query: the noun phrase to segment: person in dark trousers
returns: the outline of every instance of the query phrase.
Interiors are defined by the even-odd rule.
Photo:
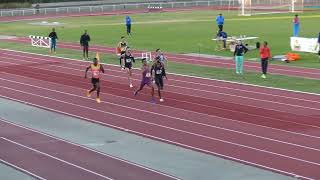
[[[234,55],[235,57],[236,70],[236,74],[243,74],[243,59],[244,59],[243,57],[244,55],[248,50],[245,45],[243,45],[241,41],[238,41],[236,46],[235,47]]]
[[[88,57],[89,47],[90,37],[88,33],[87,34],[87,30],[85,30],[83,35],[81,36],[80,40],[80,44],[83,48],[83,60],[87,60],[90,58]]]
[[[50,53],[54,52],[55,54],[56,50],[56,42],[58,38],[56,31],[55,33],[55,28],[52,28],[52,32],[49,34],[50,42]]]
[[[220,32],[223,31],[224,19],[224,18],[221,13],[216,17],[216,22],[218,26]]]
[[[156,53],[155,58],[156,62],[158,60],[165,66],[167,66],[167,60],[163,53],[162,52],[160,48],[158,48],[157,50],[156,48]]]
[[[121,65],[122,69],[127,71],[128,76],[129,86],[131,88],[133,87],[132,80],[132,67],[134,62],[135,64],[135,58],[132,56],[130,48],[128,48],[130,47],[126,48],[126,52],[121,56]]]
[[[227,37],[227,33],[223,31],[218,31],[217,38],[219,38],[219,40],[223,41],[223,49],[226,49],[226,43]]]
[[[319,33],[317,43],[319,50],[318,49],[319,61],[320,59],[320,31]]]
[[[161,90],[163,90],[164,85],[163,81],[163,77],[165,77],[167,81],[168,79],[166,75],[165,68],[163,64],[160,59],[161,58],[156,58],[156,62],[153,65],[151,69],[151,76],[155,77],[154,78],[154,81],[158,89],[158,95],[160,99],[160,102],[164,102],[163,96],[161,94]],[[154,71],[154,75],[153,73]]]
[[[36,13],[37,15],[40,14],[40,6],[38,2],[35,7]]]
[[[126,16],[126,23],[127,35],[130,35],[131,37],[131,20],[130,16]]]
[[[265,41],[263,44],[262,48],[261,46],[259,51],[260,53],[261,61],[262,73],[263,73],[261,77],[265,79],[266,77],[268,65],[268,61],[270,57],[271,58],[270,48],[268,47],[268,43]]]

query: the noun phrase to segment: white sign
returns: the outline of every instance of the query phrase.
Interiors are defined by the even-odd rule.
[[[290,43],[291,47],[292,50],[295,51],[306,52],[317,53],[319,50],[319,46],[317,42],[317,38],[307,38],[295,37],[291,37]]]

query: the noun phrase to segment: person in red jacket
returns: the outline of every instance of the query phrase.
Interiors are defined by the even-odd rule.
[[[265,41],[259,51],[260,51],[261,62],[262,72],[263,73],[261,77],[264,78],[266,78],[267,70],[268,66],[268,62],[269,58],[271,58],[270,48],[268,47],[268,43]]]

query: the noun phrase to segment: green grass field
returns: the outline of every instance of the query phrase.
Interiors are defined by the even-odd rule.
[[[215,51],[215,46],[212,40],[217,30],[215,22],[215,16],[220,12],[203,10],[199,11],[139,14],[131,15],[133,22],[133,36],[126,38],[133,49],[148,50],[154,50],[160,47],[164,52],[181,53],[198,53],[200,45],[200,53],[205,54],[212,54],[224,56],[232,56],[232,52],[222,51]],[[293,14],[259,15],[261,16],[241,17],[228,12],[223,12],[226,20],[224,28],[229,35],[237,35],[258,36],[260,41],[268,41],[270,45],[273,55],[282,54],[290,52],[289,39],[292,33],[292,23]],[[102,16],[80,17],[57,19],[50,19],[45,21],[65,23],[63,26],[56,27],[60,41],[71,42],[78,42],[83,30],[87,29],[92,39],[91,44],[96,44],[115,47],[121,36],[125,35],[124,15],[117,15],[115,16]],[[320,84],[318,80],[314,80],[274,75],[270,75],[266,81],[260,79],[258,73],[246,72],[245,76],[241,77],[235,76],[232,70],[194,66],[175,63],[171,63],[169,70],[171,72],[242,82],[267,86],[320,93]],[[38,26],[27,24],[30,22],[38,22],[43,20],[29,21],[6,23],[0,23],[0,35],[10,35],[23,36],[34,35],[47,36],[52,27],[46,26]],[[301,27],[300,36],[305,37],[316,37],[320,28],[319,20],[320,16],[320,12],[307,12],[300,14],[301,22]],[[302,60],[286,64],[282,62],[271,62],[283,64],[290,66],[299,66],[316,68],[320,68],[320,63],[316,54],[306,53],[301,53]],[[12,43],[6,43],[0,40],[0,47],[47,54],[47,49],[34,48],[27,45]],[[58,49],[58,56],[75,58],[80,59],[82,54],[78,51],[66,50]],[[115,56],[103,54],[107,63],[117,64],[118,61]],[[257,58],[258,54],[257,50],[253,50],[246,55],[246,58]]]
[[[165,13],[155,13],[131,15],[133,22],[133,36],[128,38],[129,43],[134,49],[153,50],[159,47],[167,52],[182,53],[198,53],[200,45],[200,53],[207,54],[213,54],[227,56],[231,56],[232,52],[220,51],[215,51],[215,43],[211,40],[215,35],[217,28],[215,22],[215,18],[217,11],[211,11],[204,10],[200,11],[177,12]],[[229,36],[239,35],[254,36],[258,36],[260,41],[268,41],[274,55],[283,54],[290,51],[289,42],[289,38],[292,33],[292,23],[293,14],[262,15],[249,17],[240,17],[231,13],[224,16],[226,20],[224,28]],[[57,21],[66,24],[61,27],[57,27],[57,31],[61,41],[65,41],[78,42],[80,36],[84,29],[88,29],[92,39],[92,43],[111,46],[116,46],[120,36],[125,35],[124,19],[124,15],[118,15],[116,16],[78,17],[58,19],[50,19],[49,22],[53,22]],[[22,22],[6,23],[1,23],[0,28],[0,34],[5,34],[21,36],[27,36],[31,34],[38,35],[47,36],[52,27],[29,25],[27,20]],[[301,37],[317,37],[320,27],[318,21],[320,17],[320,12],[306,12],[301,15]],[[319,63],[313,63],[317,58],[315,54],[302,53],[303,60],[300,62],[289,64],[310,67],[320,67]],[[247,54],[247,58],[253,58],[258,56],[257,51],[253,51]],[[38,20],[32,22],[40,22]]]

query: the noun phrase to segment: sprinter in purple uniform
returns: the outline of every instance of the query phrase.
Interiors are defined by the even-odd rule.
[[[135,97],[138,93],[138,92],[142,90],[145,85],[149,86],[151,89],[152,102],[155,102],[154,95],[154,88],[152,83],[152,79],[151,72],[149,65],[148,66],[147,62],[145,58],[143,60],[142,58],[143,64],[143,65],[141,69],[142,71],[142,79],[141,84],[139,89],[134,92]]]

